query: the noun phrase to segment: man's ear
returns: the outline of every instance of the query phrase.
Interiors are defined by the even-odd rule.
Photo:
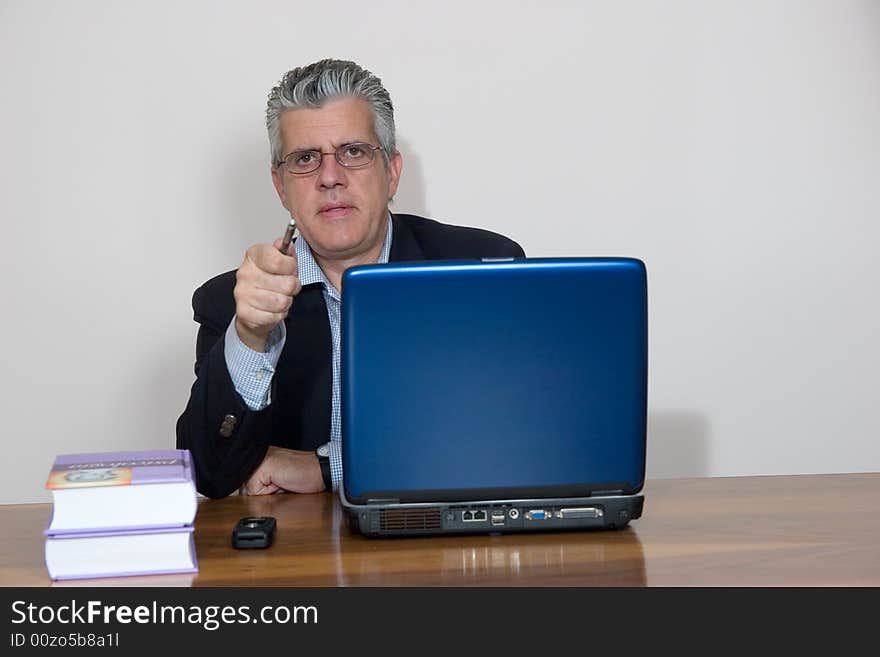
[[[290,209],[283,185],[282,176],[283,174],[279,168],[273,166],[270,168],[272,181],[281,202],[282,206],[290,212]]]
[[[397,190],[400,177],[402,171],[403,161],[401,153],[399,151],[395,151],[389,159],[388,167],[389,177],[389,181],[388,200],[392,199],[395,195]]]

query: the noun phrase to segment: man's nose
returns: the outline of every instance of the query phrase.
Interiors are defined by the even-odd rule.
[[[326,154],[322,156],[322,161],[318,173],[317,183],[324,188],[332,188],[338,186],[344,186],[346,183],[346,169],[338,162],[333,154]]]

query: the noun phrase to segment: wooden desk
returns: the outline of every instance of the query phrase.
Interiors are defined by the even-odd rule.
[[[118,578],[59,583],[55,585],[150,586],[338,586],[478,585],[551,586],[854,586],[880,586],[880,473],[866,474],[654,480],[647,484],[644,516],[625,530],[521,535],[391,539],[368,539],[349,533],[337,499],[330,495],[280,495],[201,500],[196,521],[196,542],[200,571],[197,575]],[[42,531],[50,514],[49,504],[0,506],[0,586],[52,586],[44,567]],[[248,515],[274,515],[279,522],[275,545],[268,550],[236,551],[229,546],[231,528],[238,518]]]

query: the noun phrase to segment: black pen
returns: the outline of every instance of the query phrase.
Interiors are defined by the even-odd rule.
[[[291,218],[281,242],[280,250],[284,255],[288,255],[287,251],[290,244],[295,234],[296,230],[296,224],[295,219]]]

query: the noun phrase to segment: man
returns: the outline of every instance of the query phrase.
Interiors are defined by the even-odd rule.
[[[340,298],[342,274],[351,266],[396,261],[525,256],[519,244],[489,231],[447,225],[415,216],[389,213],[388,206],[397,189],[403,160],[396,148],[392,102],[379,79],[353,62],[326,59],[288,72],[268,96],[267,121],[272,157],[271,177],[282,204],[295,220],[302,235],[282,254],[280,242],[250,246],[240,267],[207,281],[193,295],[194,319],[200,324],[196,347],[195,380],[187,407],[177,422],[177,446],[192,451],[198,490],[209,497],[222,497],[238,489],[248,494],[337,490],[342,480],[340,393]]]

